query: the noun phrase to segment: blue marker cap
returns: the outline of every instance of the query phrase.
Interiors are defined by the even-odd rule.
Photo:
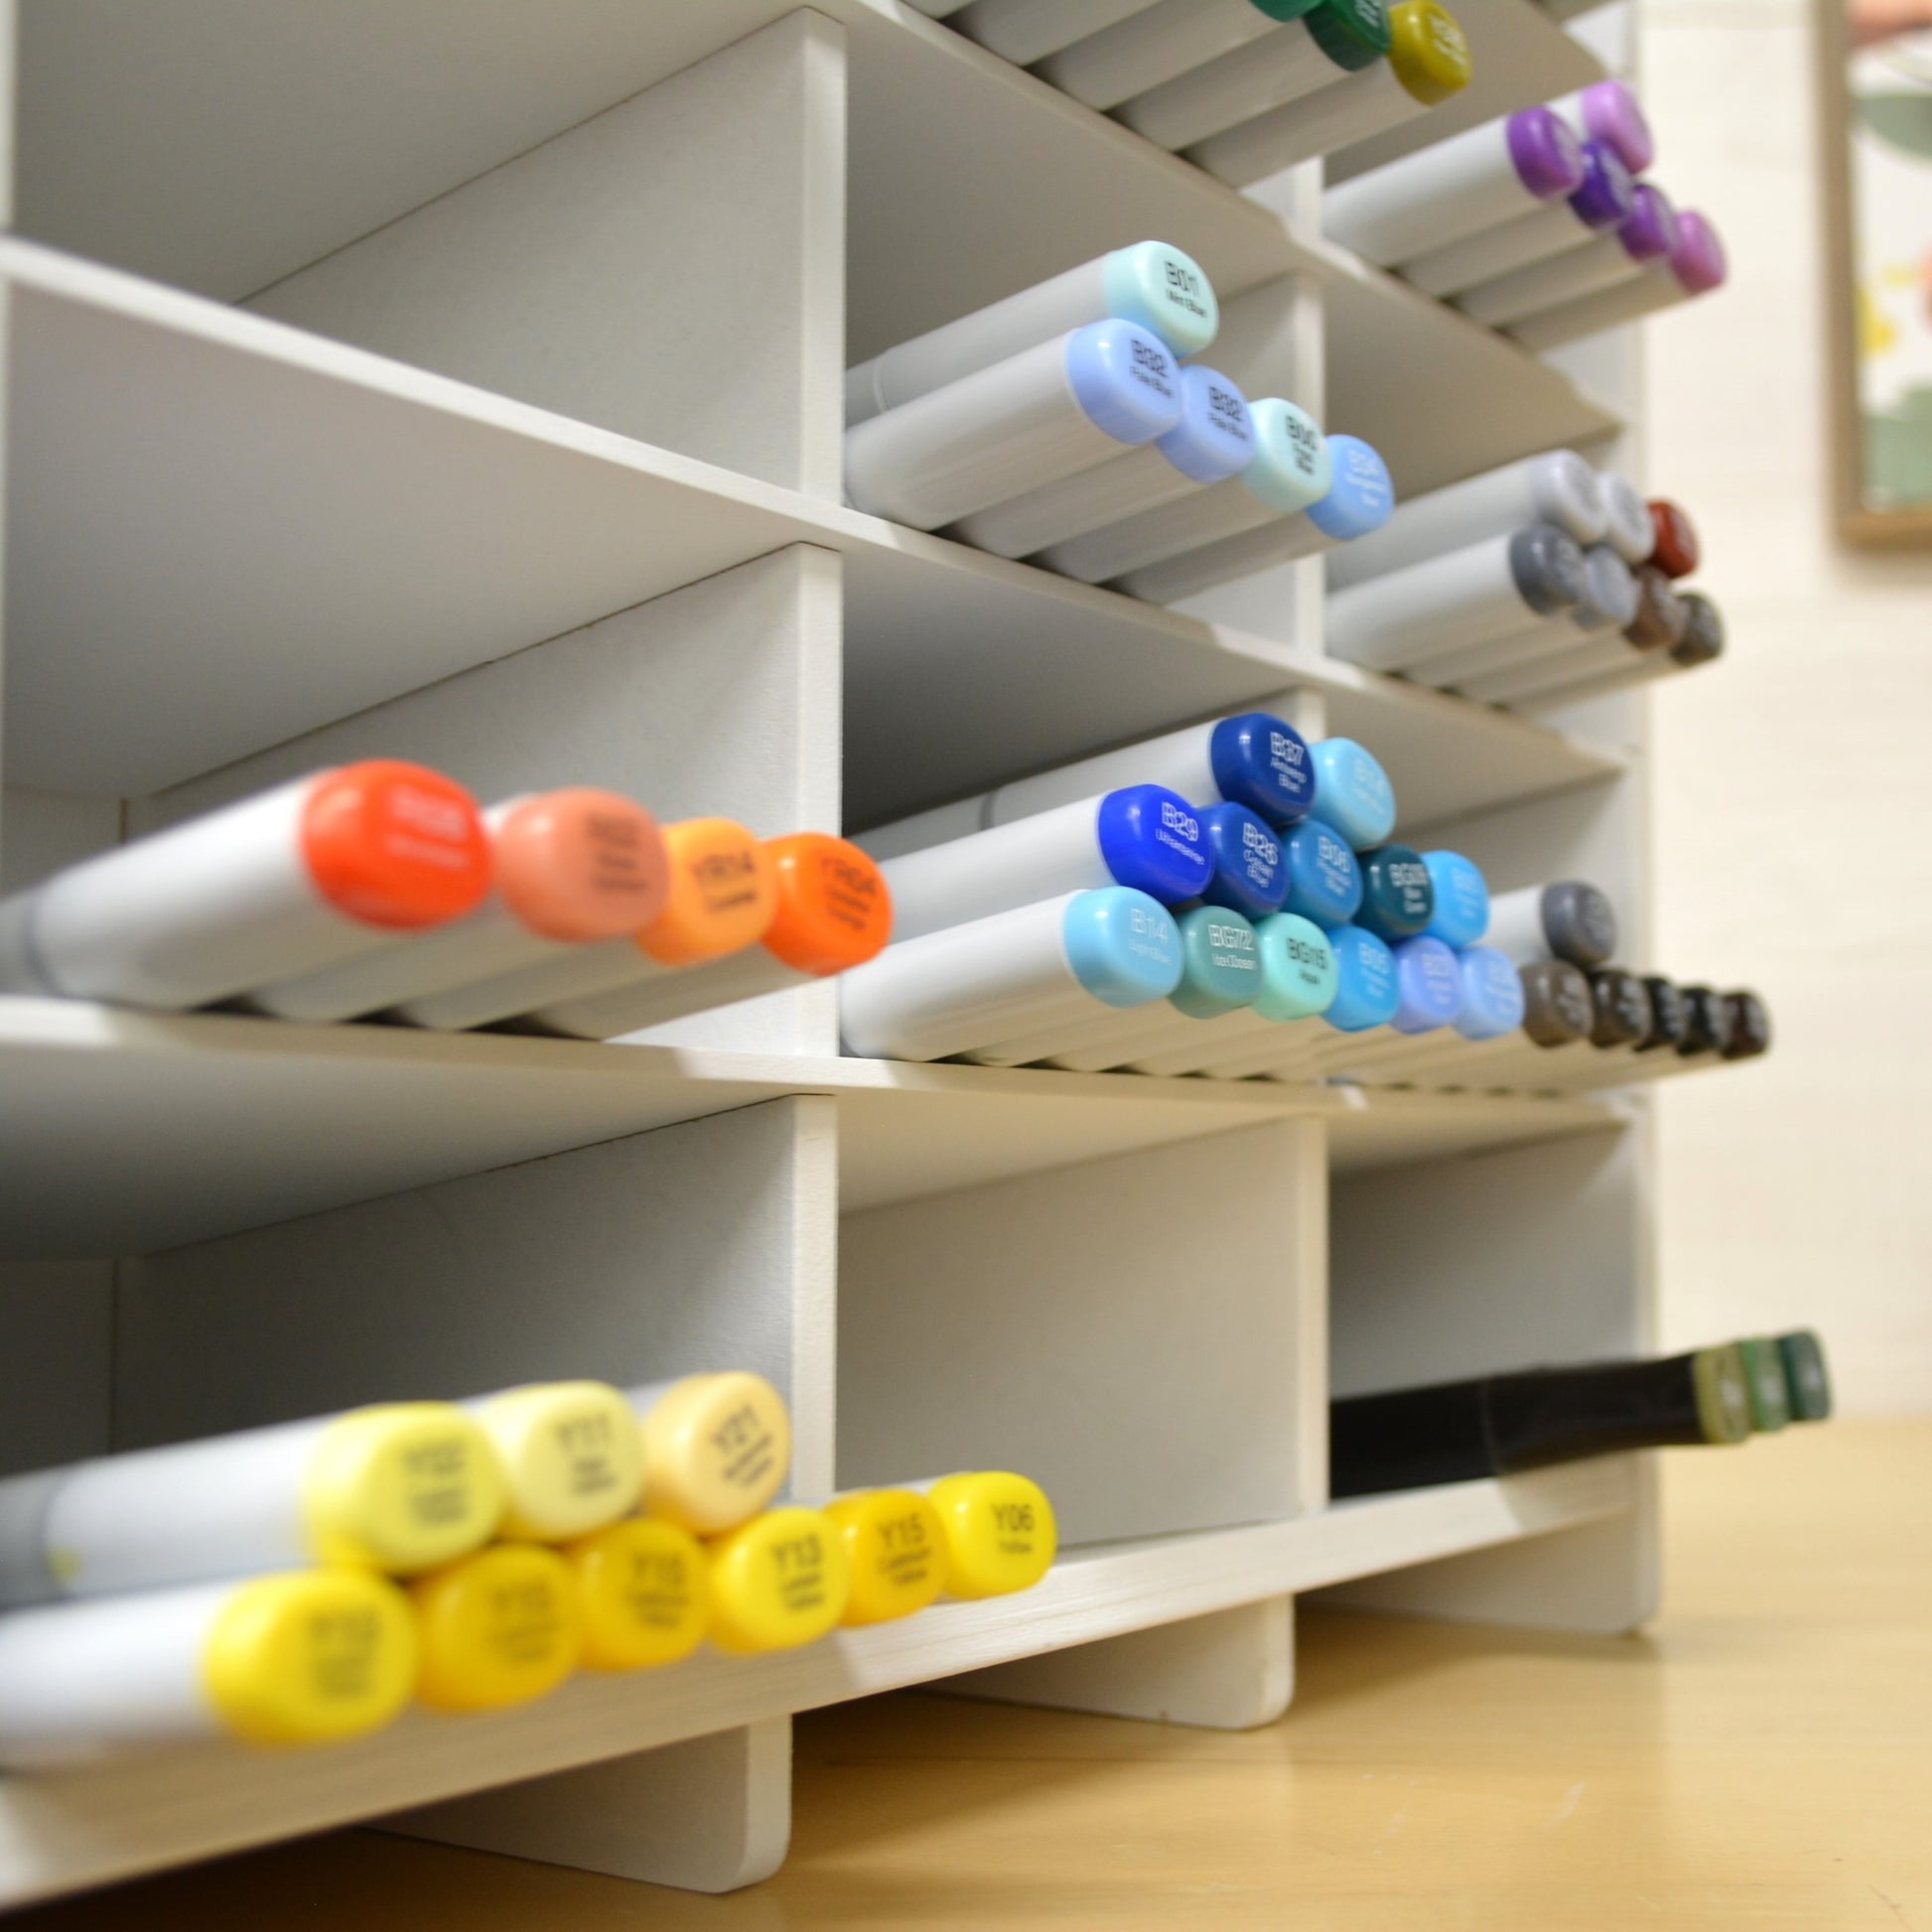
[[[1311,747],[1323,818],[1358,852],[1385,844],[1393,832],[1397,812],[1393,785],[1380,762],[1354,741],[1331,737]]]
[[[1460,854],[1440,849],[1423,855],[1435,892],[1435,909],[1424,930],[1458,951],[1479,941],[1487,929],[1489,918],[1489,894],[1482,870]]]
[[[1390,1024],[1400,1033],[1412,1035],[1444,1029],[1456,1021],[1462,1003],[1461,978],[1456,954],[1441,941],[1425,935],[1403,940],[1392,949],[1396,969],[1398,1004]]]
[[[1395,493],[1389,472],[1378,452],[1362,440],[1344,435],[1330,435],[1325,439],[1333,477],[1327,493],[1310,505],[1306,514],[1321,533],[1338,541],[1348,541],[1372,533],[1388,522],[1395,505]]]
[[[1325,1015],[1328,1024],[1342,1032],[1359,1032],[1388,1023],[1396,1014],[1400,1000],[1396,962],[1386,943],[1359,927],[1346,924],[1327,935],[1334,950],[1337,969],[1337,992]]]
[[[1205,904],[1179,914],[1177,920],[1182,956],[1181,979],[1170,999],[1172,1005],[1187,1017],[1206,1020],[1250,1006],[1262,989],[1260,946],[1254,926],[1241,914]]]
[[[1206,904],[1229,908],[1249,918],[1259,918],[1281,909],[1288,891],[1288,874],[1281,838],[1255,813],[1240,804],[1225,802],[1202,809],[1200,814],[1212,863],[1212,878],[1201,896]]]
[[[1308,919],[1292,912],[1281,912],[1261,921],[1255,926],[1261,952],[1263,985],[1253,1004],[1258,1015],[1274,1023],[1287,1023],[1323,1014],[1335,998],[1338,982],[1337,961],[1328,934]]]
[[[1332,458],[1327,441],[1307,411],[1280,397],[1251,400],[1250,411],[1255,433],[1255,449],[1250,463],[1241,474],[1243,485],[1260,503],[1285,515],[1299,513],[1326,496],[1333,485]]]
[[[1173,354],[1153,333],[1131,322],[1114,317],[1076,330],[1064,340],[1065,373],[1076,402],[1087,418],[1107,435],[1124,444],[1141,445],[1158,440],[1178,425],[1182,411],[1178,369]]]
[[[1419,935],[1426,929],[1436,906],[1432,878],[1422,857],[1408,846],[1392,843],[1359,855],[1364,882],[1363,902],[1355,921],[1391,944]]]
[[[1522,1026],[1528,1007],[1521,973],[1507,956],[1493,948],[1472,944],[1458,953],[1461,1001],[1454,1024],[1458,1033],[1474,1041],[1492,1038],[1514,1032]]]
[[[1211,729],[1208,763],[1221,798],[1249,807],[1274,826],[1285,827],[1308,815],[1316,801],[1315,773],[1308,743],[1286,721],[1266,712],[1249,712],[1221,720]]]
[[[1213,863],[1199,810],[1163,785],[1145,784],[1112,790],[1101,798],[1096,815],[1096,832],[1102,859],[1116,884],[1138,890],[1167,905],[1201,897],[1213,876]]]
[[[1243,473],[1253,455],[1255,436],[1248,405],[1238,386],[1215,370],[1192,364],[1179,370],[1183,413],[1177,426],[1159,439],[1157,446],[1174,469],[1204,486]]]
[[[1289,830],[1283,840],[1289,885],[1283,908],[1326,929],[1345,925],[1360,907],[1363,886],[1360,869],[1349,844],[1324,821],[1310,817]]]
[[[1134,1008],[1168,997],[1179,983],[1182,967],[1181,944],[1173,915],[1144,893],[1116,886],[1079,893],[1069,900],[1062,920],[1062,939],[1068,965],[1083,989],[1111,1007]]]

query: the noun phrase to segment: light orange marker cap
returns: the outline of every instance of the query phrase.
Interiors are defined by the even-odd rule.
[[[592,943],[641,929],[657,917],[669,892],[670,866],[662,835],[648,810],[618,793],[575,786],[518,800],[499,816],[491,812],[498,889],[511,913],[539,936],[567,943]]]
[[[799,832],[764,843],[775,870],[777,905],[763,944],[774,956],[797,971],[818,976],[834,975],[873,958],[891,938],[892,909],[889,888],[875,860],[851,842],[824,833]]]
[[[739,951],[764,937],[777,906],[774,865],[762,842],[743,826],[726,818],[693,818],[661,827],[669,864],[669,886],[665,902],[655,918],[636,933],[638,947],[660,965],[684,967]]]
[[[404,930],[436,925],[473,910],[486,895],[493,875],[490,843],[475,800],[462,785],[427,767],[399,760],[375,759],[348,764],[319,775],[302,807],[299,836],[301,855],[318,894],[334,907],[367,924]]]

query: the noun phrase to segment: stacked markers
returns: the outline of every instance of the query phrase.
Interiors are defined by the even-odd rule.
[[[1044,1575],[1057,1549],[1052,1509],[1035,1483],[1006,1471],[971,1472],[831,1499],[822,1510],[772,1504],[788,1469],[791,1428],[781,1399],[761,1377],[730,1370],[624,1391],[594,1381],[526,1386],[461,1404],[395,1404],[85,1462],[0,1481],[0,1765],[26,1770],[210,1737],[281,1746],[335,1742],[381,1728],[412,1699],[445,1714],[506,1708],[545,1695],[579,1668],[611,1673],[675,1663],[706,1640],[735,1655],[796,1647],[833,1629],[910,1614],[943,1594],[974,1599],[1029,1588]]]
[[[1330,1405],[1330,1494],[1345,1497],[1498,1477],[1602,1454],[1673,1446],[1737,1446],[1754,1435],[1829,1418],[1833,1405],[1823,1345],[1813,1330],[1799,1330],[1772,1337],[1753,1337],[1669,1358],[1532,1369],[1462,1381],[1345,1398]]]
[[[891,902],[872,861],[847,841],[812,832],[761,841],[734,821],[703,817],[660,826],[639,804],[613,792],[578,787],[517,797],[481,811],[462,786],[421,765],[374,759],[314,773],[82,862],[0,903],[0,990],[182,1011],[224,1004],[307,1023],[372,1018],[443,1031],[510,1023],[532,1031],[603,1039],[838,972],[877,953],[891,929]]]

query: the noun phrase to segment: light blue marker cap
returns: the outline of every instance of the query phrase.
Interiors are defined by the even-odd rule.
[[[1359,865],[1346,840],[1322,820],[1309,817],[1288,831],[1283,841],[1289,884],[1283,908],[1324,928],[1339,927],[1351,920],[1361,903],[1363,883]]]
[[[1456,954],[1441,941],[1421,934],[1393,946],[1399,1002],[1390,1023],[1400,1034],[1413,1035],[1440,1030],[1456,1022],[1462,1001],[1460,973]]]
[[[1377,759],[1352,740],[1331,737],[1311,747],[1323,819],[1358,852],[1385,844],[1394,830],[1397,803],[1391,780]]]
[[[1250,712],[1217,721],[1209,736],[1209,764],[1217,790],[1223,799],[1246,806],[1274,826],[1285,827],[1307,816],[1316,801],[1316,785],[1311,752],[1306,740],[1285,721],[1265,712]]]
[[[1201,896],[1208,905],[1228,908],[1250,918],[1259,918],[1282,909],[1288,891],[1288,872],[1281,838],[1255,813],[1240,804],[1225,802],[1204,808],[1200,814],[1213,866],[1212,878]]]
[[[1252,1005],[1263,985],[1258,935],[1250,921],[1236,912],[1202,904],[1177,915],[1182,957],[1181,979],[1170,999],[1172,1005],[1187,1017],[1206,1020]]]
[[[1069,968],[1080,985],[1097,1000],[1114,1008],[1136,1008],[1170,996],[1179,983],[1182,969],[1181,942],[1174,917],[1146,894],[1116,886],[1080,893],[1069,899],[1062,921],[1063,947]]]
[[[1327,495],[1333,485],[1332,460],[1327,441],[1309,414],[1285,398],[1271,397],[1249,402],[1256,440],[1253,455],[1241,478],[1244,486],[1259,502],[1285,515],[1298,513]]]
[[[1120,788],[1103,795],[1096,812],[1096,835],[1101,857],[1115,883],[1142,892],[1165,904],[1176,904],[1202,897],[1213,876],[1213,864],[1200,811],[1165,786],[1147,784]]]
[[[1489,894],[1483,873],[1473,862],[1452,851],[1439,850],[1422,855],[1434,887],[1435,908],[1424,931],[1459,951],[1480,941],[1489,923]]]
[[[1262,986],[1253,1003],[1256,1013],[1273,1023],[1288,1023],[1323,1014],[1335,998],[1338,982],[1337,961],[1328,934],[1308,919],[1292,912],[1281,912],[1256,923],[1262,963]]]
[[[1142,445],[1158,440],[1178,425],[1182,411],[1179,371],[1174,357],[1158,337],[1136,324],[1114,317],[1071,332],[1065,340],[1064,362],[1067,381],[1078,406],[1096,428],[1125,445]]]
[[[1359,439],[1344,435],[1329,435],[1325,440],[1333,478],[1327,492],[1307,508],[1310,519],[1321,533],[1337,541],[1349,541],[1376,531],[1389,521],[1395,504],[1395,494],[1388,469],[1376,449]]]
[[[1514,1032],[1522,1026],[1528,1007],[1521,973],[1510,959],[1498,950],[1477,944],[1460,949],[1458,958],[1461,999],[1454,1025],[1459,1034],[1473,1040],[1490,1039]]]
[[[1103,260],[1103,296],[1110,315],[1133,322],[1152,332],[1181,357],[1199,352],[1213,342],[1219,326],[1218,302],[1206,275],[1189,255],[1164,242],[1149,240],[1110,252]]]
[[[1159,440],[1156,446],[1175,469],[1198,484],[1209,485],[1244,472],[1255,448],[1253,424],[1246,398],[1232,380],[1202,365],[1190,365],[1178,371],[1183,409],[1179,423]]]
[[[1396,1015],[1400,1001],[1396,962],[1387,944],[1358,926],[1343,925],[1328,934],[1337,961],[1337,991],[1324,1017],[1329,1025],[1342,1032],[1356,1033],[1386,1024]]]

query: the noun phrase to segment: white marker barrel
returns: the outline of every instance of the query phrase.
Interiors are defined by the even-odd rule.
[[[1481,688],[1464,685],[1465,694],[1484,703],[1511,706],[1571,683],[1618,670],[1654,655],[1667,656],[1667,652],[1649,649],[1630,641],[1616,630],[1606,635],[1583,642],[1574,648],[1500,673],[1481,681]]]
[[[1322,202],[1325,232],[1366,259],[1391,267],[1575,193],[1585,178],[1581,144],[1568,124],[1545,108],[1532,107],[1470,129],[1329,189]]]
[[[1568,880],[1492,895],[1489,927],[1482,942],[1523,968],[1548,959],[1561,959],[1587,969],[1607,962],[1617,950],[1618,930],[1614,906],[1606,895],[1587,882]]]
[[[1614,287],[1534,316],[1514,326],[1507,332],[1529,348],[1540,350],[1557,347],[1678,305],[1721,286],[1726,275],[1725,253],[1715,230],[1703,217],[1688,209],[1678,214],[1679,242],[1668,261],[1655,264]]]
[[[1596,238],[1585,247],[1572,249],[1469,288],[1454,298],[1453,306],[1477,322],[1497,330],[1567,303],[1618,286],[1640,274],[1643,265],[1632,256],[1620,230]]]
[[[1099,33],[1078,40],[1037,64],[1038,76],[1084,104],[1103,111],[1270,34],[1278,24],[1298,17],[1303,0],[1188,0],[1188,5],[1150,5]]]
[[[1210,283],[1192,258],[1163,242],[1148,240],[1118,249],[897,345],[847,370],[845,380],[847,428],[1094,323],[1120,318],[1149,330],[1180,357],[1196,353],[1214,340],[1220,315]]]
[[[1583,642],[1592,626],[1593,611],[1586,618],[1581,604],[1565,612],[1527,621],[1523,627],[1452,650],[1418,659],[1404,667],[1404,675],[1437,688],[1461,690],[1465,678],[1481,677],[1531,661],[1545,659],[1551,652]]]
[[[909,4],[929,17],[939,19],[955,14],[968,4],[970,0],[907,0]]]
[[[1725,645],[1725,627],[1716,607],[1698,593],[1684,593],[1680,599],[1685,608],[1683,632],[1675,642],[1644,653],[1637,661],[1592,677],[1582,677],[1524,700],[1521,709],[1540,712],[1610,695],[1708,663],[1722,655]]]
[[[1579,659],[1603,665],[1602,650],[1606,642],[1615,653],[1637,648],[1621,635],[1637,617],[1641,599],[1633,572],[1607,545],[1596,545],[1585,552],[1586,580],[1584,595],[1570,614],[1575,621],[1568,627],[1551,625],[1552,634],[1540,651],[1512,653],[1512,661],[1481,672],[1468,672],[1456,677],[1456,689],[1479,702],[1506,703],[1516,691],[1536,688],[1553,664]]]
[[[1132,323],[1109,319],[1030,349],[847,430],[844,445],[846,497],[856,508],[929,530],[1117,456],[1123,448],[1152,442],[1177,425],[1182,409],[1177,366],[1171,351],[1153,334]]]
[[[29,892],[0,902],[0,991],[104,1000],[174,1010],[203,1006],[382,948],[472,910],[488,891],[490,858],[483,821],[468,791],[433,770],[392,760],[369,760],[314,774],[231,804],[68,868]]]
[[[1627,480],[1612,473],[1605,473],[1598,479],[1608,516],[1603,538],[1627,564],[1634,566],[1648,562],[1656,546],[1656,529],[1647,500]]]
[[[1597,542],[1604,534],[1607,516],[1595,471],[1573,451],[1557,450],[1511,463],[1399,503],[1384,527],[1328,557],[1326,578],[1331,593],[1538,522],[1554,524],[1581,545]]]
[[[1150,5],[1153,0],[972,0],[972,4],[952,15],[952,26],[1016,66],[1028,67],[1082,38],[1104,30]]]

